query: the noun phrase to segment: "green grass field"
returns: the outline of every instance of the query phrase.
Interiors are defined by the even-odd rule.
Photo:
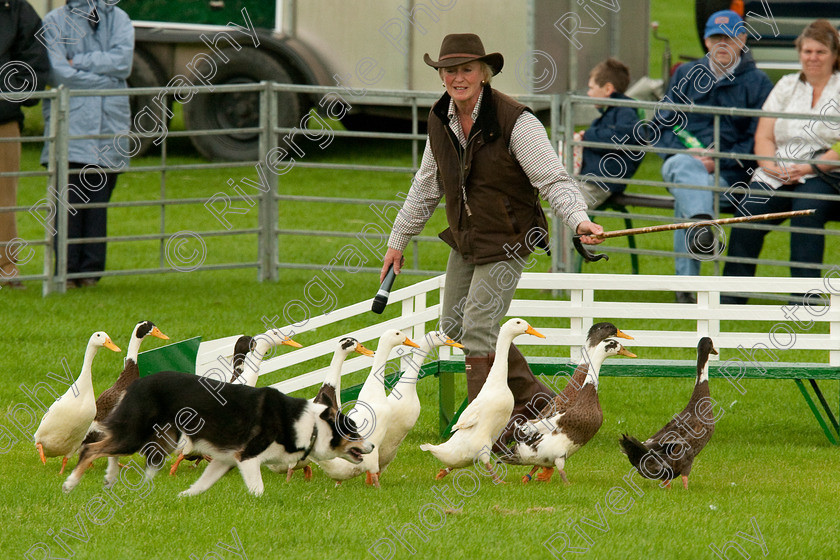
[[[44,381],[61,394],[65,387],[47,375],[62,372],[62,359],[77,376],[90,333],[104,329],[125,352],[130,332],[137,320],[150,319],[175,341],[199,335],[207,339],[266,330],[261,317],[281,315],[285,304],[297,298],[316,271],[283,269],[278,283],[259,283],[251,269],[106,278],[96,287],[43,298],[36,282],[23,291],[0,290],[3,324],[0,358],[0,449],[0,511],[7,524],[0,533],[0,553],[7,558],[320,558],[333,559],[377,557],[409,558],[553,558],[543,543],[551,539],[558,558],[641,559],[718,558],[709,546],[736,541],[749,557],[820,559],[840,557],[834,508],[840,488],[836,474],[838,450],[828,443],[792,382],[746,380],[744,396],[725,383],[713,379],[711,394],[726,411],[711,442],[697,460],[686,492],[678,482],[670,492],[635,476],[617,444],[621,432],[648,437],[684,406],[692,389],[689,379],[603,379],[599,390],[605,421],[598,435],[566,464],[571,485],[518,482],[528,468],[508,466],[507,485],[496,486],[479,472],[435,482],[440,464],[418,444],[437,440],[437,382],[430,378],[417,385],[424,411],[376,491],[357,478],[338,488],[317,469],[311,483],[298,474],[291,482],[263,468],[266,492],[260,499],[249,496],[239,475],[231,471],[204,495],[184,500],[175,496],[195,481],[204,467],[182,468],[175,478],[163,472],[146,486],[135,469],[126,470],[110,495],[102,490],[105,461],[99,460],[71,495],[61,493],[60,458],[41,465],[30,438],[41,416],[25,419],[19,403],[33,404],[24,391]],[[296,169],[281,180],[280,193],[391,199],[409,186],[409,175]],[[302,204],[281,205],[281,228],[301,228],[320,221],[354,234],[374,218],[366,207]],[[404,145],[337,140],[328,152],[313,152],[309,159],[406,165],[410,161]],[[699,54],[688,2],[653,1],[653,10],[676,53]],[[227,177],[253,176],[253,170],[235,169],[168,174],[175,197],[206,197],[226,188]],[[281,261],[327,263],[348,241],[323,238],[283,237],[280,248]],[[157,265],[157,242],[110,243],[107,267],[114,270]],[[110,234],[123,235],[157,232],[157,210],[130,211],[110,210]],[[256,255],[256,240],[244,236],[209,240],[207,264],[229,262]],[[121,176],[113,201],[155,199],[159,188],[156,174],[130,174]],[[334,292],[339,307],[372,297],[377,281],[375,274],[340,274],[345,287]],[[202,207],[175,207],[168,216],[173,231],[219,227]],[[93,364],[95,393],[110,387],[122,366],[123,355],[102,350]],[[440,243],[422,247],[421,268],[443,268],[447,251]],[[31,204],[43,195],[44,179],[21,180],[20,204]],[[629,258],[618,255],[585,271],[629,274]],[[762,257],[786,259],[787,238],[773,233]],[[671,259],[642,257],[645,273],[671,273]],[[23,238],[39,238],[42,230],[31,216],[21,216],[18,222]],[[640,248],[668,250],[670,235],[640,237]],[[637,177],[659,179],[659,159],[649,155]],[[298,341],[306,345],[341,333],[334,328],[304,334]],[[183,143],[172,146],[176,162],[197,162]],[[643,358],[689,358],[685,353],[648,349]],[[23,168],[37,169],[38,148],[25,148]],[[443,228],[443,214],[438,212],[423,234],[434,235]],[[237,218],[236,227],[256,227],[255,212]],[[833,403],[840,389],[835,381],[822,387]],[[22,272],[38,273],[43,259],[38,254]],[[268,376],[267,384],[304,372],[296,370]],[[787,270],[761,266],[761,275],[787,275]],[[607,230],[624,227],[619,219],[602,220]],[[349,330],[365,325],[365,316],[342,326]],[[564,533],[576,550],[563,553]],[[144,351],[164,344],[152,338],[143,347]],[[567,347],[543,351],[565,357]],[[548,258],[540,257],[540,271],[549,270]],[[9,414],[24,424],[21,430],[14,429]],[[617,325],[629,333],[644,325]],[[405,276],[396,287],[411,283],[418,277]],[[354,375],[344,384],[361,382],[364,376]],[[713,274],[712,263],[706,263],[702,273]],[[155,163],[153,156],[134,165]],[[831,240],[827,254],[837,254]]]

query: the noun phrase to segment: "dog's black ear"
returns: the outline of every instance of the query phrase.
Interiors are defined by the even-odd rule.
[[[337,409],[331,408],[333,407],[328,407],[320,413],[319,417],[323,420],[329,424],[333,425],[337,425]]]
[[[327,384],[322,386],[313,401],[314,403],[321,404],[328,407],[328,409],[332,411],[334,417],[338,409],[338,400],[335,387]]]

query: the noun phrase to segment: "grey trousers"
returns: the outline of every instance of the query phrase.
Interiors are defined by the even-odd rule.
[[[507,313],[525,263],[514,259],[479,265],[468,264],[457,251],[451,250],[447,265],[440,327],[448,336],[464,345],[466,356],[485,356],[495,352],[495,347],[500,328],[500,321]]]

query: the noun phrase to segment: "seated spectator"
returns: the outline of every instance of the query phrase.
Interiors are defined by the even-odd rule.
[[[596,177],[607,177],[619,179],[628,179],[634,175],[640,164],[643,154],[631,157],[631,153],[622,150],[584,147],[582,153],[580,188],[589,209],[597,208],[613,194],[625,190],[625,184],[597,182]],[[628,107],[611,107],[595,106],[603,114],[593,121],[589,129],[576,133],[576,138],[588,141],[621,144],[635,144],[633,129],[639,119],[636,109]],[[630,73],[626,65],[614,58],[609,58],[594,67],[590,73],[587,96],[594,98],[631,99],[624,94],[630,82]]]
[[[711,219],[714,212],[712,191],[677,187],[681,185],[714,186],[714,160],[706,155],[708,150],[752,154],[757,119],[753,117],[720,116],[720,146],[714,146],[714,115],[667,110],[657,111],[655,120],[659,137],[655,146],[672,149],[689,149],[690,154],[663,154],[662,176],[665,181],[674,185],[669,189],[675,200],[675,216],[680,222],[689,219]],[[706,23],[704,41],[709,53],[702,59],[681,65],[674,74],[664,101],[671,103],[752,109],[759,109],[772,88],[769,78],[756,67],[748,52],[743,52],[746,33],[742,18],[732,10],[722,10],[711,15]],[[715,252],[715,239],[709,227],[692,229],[692,239],[687,239],[686,230],[675,230],[674,252],[702,255]],[[749,160],[720,159],[721,187],[749,181],[753,161]],[[699,275],[701,261],[689,258],[676,258],[676,275]],[[677,292],[677,302],[696,302],[694,294]]]
[[[808,121],[773,117],[760,117],[755,136],[755,156],[808,159],[823,151],[821,159],[837,161],[837,153],[831,149],[840,138],[836,123],[824,122],[821,116],[831,106],[836,113],[840,98],[840,34],[827,20],[817,20],[808,26],[796,40],[802,71],[782,77],[776,85],[762,107],[766,111],[814,114],[814,118]],[[817,210],[815,214],[791,219],[791,227],[823,228],[828,220],[840,216],[840,201],[776,196],[780,192],[826,195],[838,195],[837,190],[817,175],[811,164],[797,164],[758,159],[759,168],[753,177],[749,193],[736,202],[736,216],[813,208]],[[823,235],[791,232],[790,260],[799,263],[820,264],[823,260],[825,240]],[[758,258],[767,230],[733,228],[729,242],[728,257]],[[731,276],[754,276],[756,264],[727,262],[723,274]],[[819,277],[820,269],[791,266],[791,277]],[[744,298],[726,297],[725,302],[744,303]],[[821,169],[829,170],[838,168],[821,165]]]

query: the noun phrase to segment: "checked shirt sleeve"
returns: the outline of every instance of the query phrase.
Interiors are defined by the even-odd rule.
[[[589,219],[586,210],[587,206],[577,184],[566,171],[549,141],[544,127],[534,115],[526,111],[519,116],[512,131],[510,146],[511,153],[517,160],[533,186],[538,189],[541,198],[547,201],[556,215],[560,217],[574,232],[580,223]]]
[[[394,225],[387,246],[400,251],[404,251],[412,237],[421,233],[426,223],[436,208],[443,196],[443,191],[437,179],[437,165],[432,153],[430,144],[427,140],[420,167],[414,177],[406,199],[402,207],[394,221]]]

